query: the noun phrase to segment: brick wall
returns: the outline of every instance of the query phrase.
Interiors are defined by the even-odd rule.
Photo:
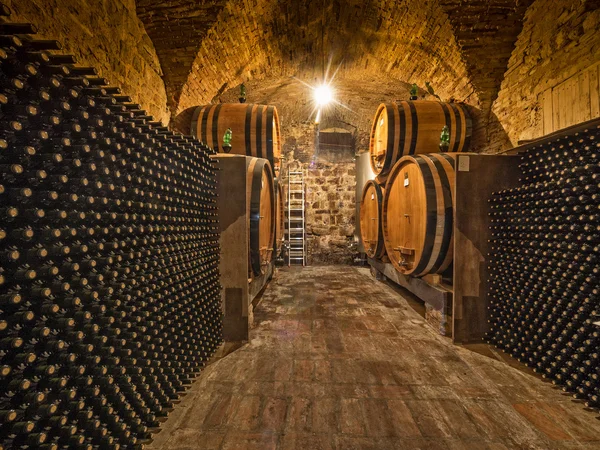
[[[65,52],[74,54],[80,63],[93,66],[114,85],[118,86],[158,120],[168,123],[169,115],[166,102],[166,93],[159,61],[152,43],[136,13],[134,0],[3,0],[14,12],[7,20],[18,22],[31,22],[39,28],[38,38],[59,40],[63,45]]]
[[[510,142],[502,146],[490,147],[488,151],[496,151],[516,144],[520,140],[532,139],[543,135],[542,122],[540,107],[540,94],[600,60],[600,3],[596,0],[536,0],[526,12],[522,31],[518,38],[515,49],[512,54],[498,97],[491,112],[499,119],[496,123],[506,131]]]
[[[153,42],[162,65],[167,91],[167,99],[169,108],[175,110],[183,86],[186,82],[204,38],[215,22],[228,0],[179,0],[173,1],[135,0],[138,15]]]

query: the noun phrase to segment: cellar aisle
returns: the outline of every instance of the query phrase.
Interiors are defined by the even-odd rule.
[[[411,307],[391,288],[373,279],[367,269],[332,266],[281,270],[265,292],[255,314],[255,325],[249,343],[208,367],[198,379],[157,435],[150,449],[418,449],[551,449],[600,448],[600,424],[595,415],[552,386],[495,358],[452,345],[448,339],[437,335]]]

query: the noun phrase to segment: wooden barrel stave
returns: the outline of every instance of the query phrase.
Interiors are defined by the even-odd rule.
[[[267,266],[272,261],[274,250],[275,226],[274,214],[275,196],[272,171],[269,162],[265,159],[260,158],[248,157],[246,165],[247,189],[246,193],[247,199],[247,215],[249,219],[249,264],[250,272],[257,276],[263,274]]]
[[[472,129],[472,125],[470,117],[464,106],[460,104],[418,100],[416,101],[402,101],[398,103],[384,103],[379,106],[375,115],[371,131],[370,145],[371,165],[376,175],[376,179],[380,184],[384,184],[393,166],[401,157],[410,155],[435,152],[439,151],[439,138],[444,124],[449,127],[450,135],[449,152],[463,152],[468,150]]]
[[[383,238],[381,216],[381,208],[383,199],[384,191],[375,181],[371,180],[364,185],[360,207],[360,227],[361,237],[366,254],[372,258],[381,258],[385,253],[385,248]]]
[[[223,152],[222,139],[228,127],[232,129],[231,149],[228,153],[252,156],[269,160],[273,169],[278,172],[281,153],[281,147],[279,117],[276,107],[271,105],[247,104],[231,104],[221,103],[219,104],[199,106],[194,110],[191,123],[191,134],[218,152]]]
[[[386,250],[395,268],[403,274],[419,276],[444,272],[451,264],[453,256],[453,208],[455,155],[446,153],[402,157],[390,172],[386,188],[382,211],[382,228]]]

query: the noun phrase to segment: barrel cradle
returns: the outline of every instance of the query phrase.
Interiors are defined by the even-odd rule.
[[[285,222],[285,204],[283,190],[281,183],[279,178],[275,178],[274,182],[275,198],[276,196],[275,207],[275,254],[279,255],[284,242]]]
[[[444,272],[451,264],[453,257],[453,212],[456,154],[442,153],[402,157],[390,171],[386,186],[382,209],[382,229],[386,251],[395,269],[406,275],[419,276]]]
[[[385,248],[382,229],[381,212],[384,193],[384,189],[371,179],[364,185],[360,206],[360,227],[361,237],[366,254],[371,258],[375,258],[379,259],[385,255]]]
[[[396,103],[384,103],[379,106],[374,117],[370,139],[370,161],[378,183],[385,184],[391,170],[396,162],[402,157],[418,154],[439,152],[440,135],[443,127],[448,125],[450,136],[448,151],[452,153],[468,151],[472,132],[472,123],[467,110],[462,104],[420,100],[414,101],[403,101]]]
[[[194,111],[191,123],[191,134],[216,151],[222,153],[222,138],[229,127],[232,131],[231,148],[227,153],[251,156],[268,159],[276,175],[279,171],[281,148],[279,116],[276,107],[271,105],[247,104],[234,104],[222,103],[210,105],[198,106]]]
[[[251,273],[257,276],[263,274],[273,257],[275,232],[275,195],[272,170],[268,161],[261,158],[248,157],[246,164],[247,169],[246,176],[247,216],[249,220],[249,265]]]

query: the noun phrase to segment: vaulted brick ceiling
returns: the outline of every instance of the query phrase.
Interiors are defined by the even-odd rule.
[[[496,97],[506,70],[508,62],[518,36],[522,28],[522,23],[525,12],[534,0],[439,0],[442,6],[447,14],[452,26],[466,62],[471,81],[479,97],[483,109],[489,108]]]
[[[171,109],[177,103],[173,100],[178,98],[182,87],[187,80],[193,63],[204,38],[216,21],[227,0],[172,0],[168,1],[150,0],[136,0],[137,13],[153,42],[162,66],[169,101]]]
[[[208,1],[174,0],[137,0],[138,13],[154,43],[162,65],[171,111],[175,115],[191,106],[207,102],[228,88],[248,79],[294,76],[313,83],[321,79],[329,60],[334,69],[339,68],[339,77],[362,79],[392,78],[424,86],[425,81],[431,81],[437,93],[445,99],[452,97],[488,108],[498,91],[512,48],[520,30],[522,17],[530,0],[302,0],[212,0]]]

